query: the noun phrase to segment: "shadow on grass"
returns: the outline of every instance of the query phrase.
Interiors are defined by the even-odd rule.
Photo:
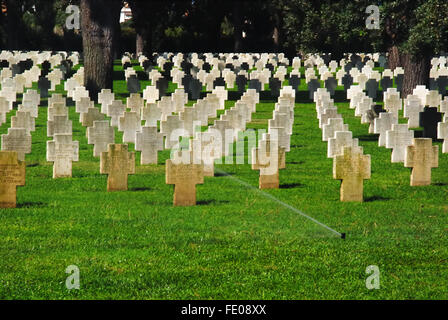
[[[225,173],[215,172],[214,176],[217,177],[221,177],[232,176],[236,174],[231,172],[229,173]]]
[[[129,191],[151,191],[152,189],[148,187],[137,187],[133,188],[130,188]]]
[[[379,139],[379,135],[375,134],[371,134],[367,135],[362,135],[357,137],[355,137],[359,139],[359,141],[377,141]]]
[[[124,72],[122,71],[113,71],[113,80],[125,80],[124,76]]]
[[[230,203],[230,201],[224,200],[217,200],[211,199],[213,200],[203,200],[197,201],[197,205],[209,205],[214,204],[212,205],[226,204]]]
[[[27,164],[26,167],[35,167],[39,166],[39,163],[29,163],[31,164]]]
[[[45,203],[41,202],[24,202],[22,203],[18,203],[16,206],[16,208],[41,208],[49,206]]]
[[[364,202],[368,202],[383,201],[387,201],[391,200],[390,198],[386,198],[381,196],[373,196],[371,197],[366,198],[365,197]]]
[[[294,183],[290,184],[282,184],[280,185],[280,189],[290,189],[304,187],[304,185],[299,183]]]
[[[435,183],[432,185],[437,186],[448,186],[448,183]]]
[[[299,165],[304,164],[304,161],[288,161],[285,163],[295,165]]]

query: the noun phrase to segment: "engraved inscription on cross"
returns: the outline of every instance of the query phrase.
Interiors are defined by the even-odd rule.
[[[413,144],[407,147],[405,160],[404,167],[412,167],[412,171],[410,181],[410,186],[425,186],[431,184],[431,169],[438,167],[438,146],[432,146],[432,139],[428,138],[417,138],[413,140]]]
[[[108,152],[102,152],[100,162],[100,174],[108,174],[107,191],[123,191],[128,189],[128,175],[135,173],[135,152],[128,152],[128,145],[124,144],[108,144]]]
[[[135,150],[141,151],[141,164],[157,164],[158,158],[158,151],[163,150],[163,134],[158,132],[155,126],[150,127],[142,127],[142,131],[136,133],[136,139]]]
[[[79,141],[72,141],[72,134],[54,134],[54,141],[47,141],[47,161],[54,162],[53,169],[53,178],[57,178],[72,177],[72,161],[79,161]]]
[[[94,157],[100,157],[102,152],[106,152],[109,144],[114,143],[115,139],[115,133],[114,128],[111,127],[108,120],[102,120],[93,122],[93,127],[87,127],[88,144],[94,144],[93,153]]]
[[[16,186],[25,186],[25,162],[18,160],[17,152],[11,151],[0,151],[0,208],[16,208]]]
[[[342,154],[334,157],[333,164],[333,175],[334,179],[342,180],[340,191],[340,201],[352,201],[363,202],[363,180],[370,179],[371,173],[371,162],[370,155],[363,155],[362,147],[344,147]]]
[[[203,184],[204,180],[204,169],[203,164],[195,164],[192,160],[192,156],[190,156],[190,161],[186,161],[189,163],[183,163],[182,161],[170,159],[166,160],[166,184],[174,184],[174,195],[173,202],[174,206],[191,206],[196,205],[196,184]],[[189,151],[183,151],[190,153]]]

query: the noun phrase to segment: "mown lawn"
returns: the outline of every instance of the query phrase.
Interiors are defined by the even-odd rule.
[[[368,125],[363,125],[343,99],[336,100],[338,107],[350,129],[372,159],[372,178],[364,183],[365,203],[340,203],[339,198],[339,181],[332,179],[332,161],[326,157],[327,143],[322,141],[314,104],[301,98],[295,109],[294,133],[291,140],[291,152],[287,154],[287,169],[280,171],[281,189],[267,192],[347,236],[345,240],[264,196],[257,191],[239,183],[236,178],[258,187],[258,171],[252,171],[249,165],[216,165],[217,169],[227,172],[231,177],[221,174],[208,178],[197,189],[198,206],[184,208],[172,206],[173,186],[165,184],[165,163],[170,151],[159,152],[159,164],[141,166],[139,153],[136,157],[136,174],[129,177],[129,191],[106,193],[107,176],[99,174],[99,159],[93,157],[93,145],[87,145],[86,129],[80,125],[73,103],[70,107],[70,118],[73,122],[73,138],[80,141],[80,161],[73,164],[73,178],[52,180],[52,164],[45,160],[47,106],[44,98],[33,136],[32,153],[26,156],[26,187],[18,187],[18,209],[0,209],[0,299],[448,299],[448,240],[448,155],[440,153],[439,168],[433,170],[433,185],[426,187],[409,187],[410,169],[390,162],[391,150],[378,147],[376,135],[368,135]],[[248,128],[267,128],[267,119],[272,116],[275,101],[261,101]],[[380,290],[367,290],[365,268],[370,265],[378,265],[381,273]],[[80,268],[80,290],[67,290],[65,268],[74,264]],[[114,88],[120,98],[126,98],[126,89],[121,67],[116,65]],[[0,129],[1,134],[6,133],[14,109]],[[122,135],[117,132],[115,142],[120,143]],[[229,101],[226,107],[231,107],[235,101]],[[300,97],[308,95],[301,91]]]

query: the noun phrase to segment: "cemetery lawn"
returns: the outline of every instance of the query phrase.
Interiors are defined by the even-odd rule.
[[[0,209],[0,299],[448,299],[448,201],[448,154],[442,154],[439,141],[439,167],[432,170],[432,185],[425,187],[409,187],[410,169],[390,162],[391,150],[377,146],[377,136],[368,134],[368,125],[362,124],[338,91],[336,101],[346,123],[372,160],[372,177],[364,183],[365,203],[340,203],[339,198],[340,181],[332,179],[332,160],[326,157],[327,143],[322,141],[314,105],[302,91],[296,104],[294,130],[285,170],[280,171],[281,188],[268,193],[336,230],[347,234],[346,240],[264,196],[256,190],[240,184],[237,178],[257,188],[259,172],[250,169],[250,165],[216,165],[216,169],[227,172],[230,176],[221,173],[205,178],[204,184],[197,187],[198,205],[193,207],[172,207],[173,186],[165,184],[165,163],[170,151],[159,152],[159,165],[140,165],[140,154],[136,154],[136,175],[129,175],[129,191],[106,193],[107,176],[99,174],[99,158],[93,158],[93,145],[87,145],[86,130],[79,122],[73,103],[70,104],[70,118],[73,122],[73,139],[80,141],[80,161],[73,163],[73,179],[52,179],[52,163],[46,162],[46,128],[47,112],[46,99],[41,103],[35,131],[32,135],[32,153],[26,156],[26,186],[18,188],[16,209]],[[274,101],[262,100],[249,128],[267,128],[267,119],[272,116]],[[66,270],[70,264],[80,268],[80,290],[66,290]],[[376,264],[380,270],[380,290],[366,289],[366,267]],[[127,94],[124,79],[119,78],[121,66],[117,65],[114,91],[124,100]],[[6,133],[18,105],[0,129],[0,134]],[[116,131],[116,142],[121,143],[122,134]],[[231,107],[235,101],[227,101],[227,108]],[[62,84],[56,90],[62,92]]]

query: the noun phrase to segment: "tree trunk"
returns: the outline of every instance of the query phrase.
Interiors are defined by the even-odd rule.
[[[389,69],[394,70],[398,67],[401,66],[400,55],[399,50],[397,46],[393,45],[393,46],[389,48],[388,53],[389,53],[388,58],[388,65]]]
[[[137,56],[140,54],[144,54],[145,43],[144,34],[143,36],[142,32],[137,32],[136,41],[136,52]]]
[[[115,46],[114,42],[116,39],[116,24],[120,14],[121,5],[121,1],[117,0],[81,0],[81,23],[83,42],[84,64],[84,75],[85,85],[90,94],[91,99],[96,99],[99,91],[106,88],[112,89],[113,85],[113,59]]]
[[[411,94],[417,85],[427,85],[429,80],[429,74],[430,60],[427,58],[416,58],[410,54],[401,54],[400,57],[401,63],[404,70],[404,76],[402,94],[403,98],[407,97],[407,95]]]

